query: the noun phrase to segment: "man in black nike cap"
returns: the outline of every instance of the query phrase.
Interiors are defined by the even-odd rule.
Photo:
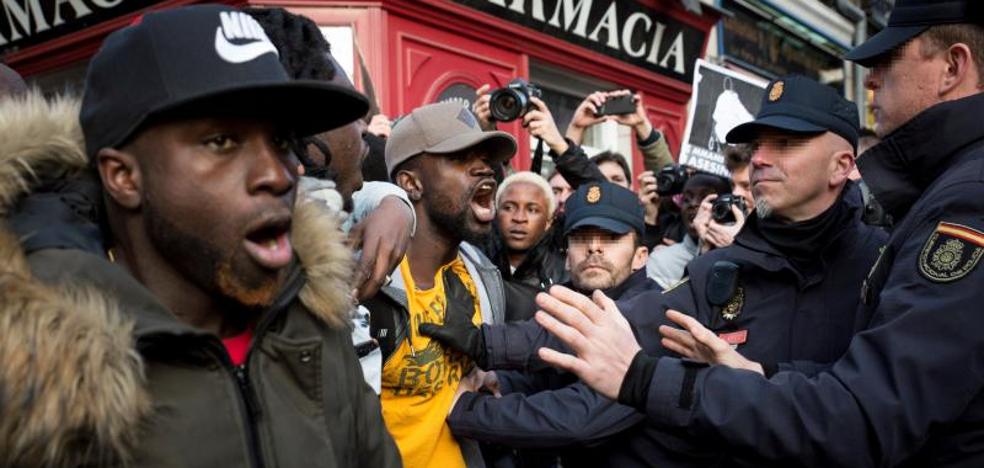
[[[28,254],[34,275],[60,294],[88,283],[107,309],[99,315],[133,325],[109,330],[123,349],[116,360],[94,364],[106,369],[129,368],[143,377],[137,389],[101,375],[77,375],[77,382],[97,381],[95,396],[71,393],[76,389],[43,389],[64,395],[62,412],[95,404],[106,419],[129,407],[126,416],[72,436],[89,459],[13,464],[17,466],[150,466],[297,467],[400,466],[399,453],[382,420],[378,398],[364,382],[350,339],[352,257],[333,218],[319,213],[320,204],[295,204],[298,161],[292,150],[294,139],[342,126],[364,115],[369,104],[359,93],[326,82],[290,80],[263,28],[249,15],[228,6],[200,5],[148,13],[135,23],[111,34],[90,63],[79,117],[90,167],[99,179],[97,242],[104,249],[44,248]],[[92,315],[74,310],[59,320],[81,320]],[[85,354],[90,343],[78,341],[65,348]],[[59,454],[56,439],[44,450]],[[140,428],[126,425],[139,418]]]
[[[984,254],[984,125],[980,124],[984,101],[984,1],[897,0],[887,28],[847,56],[871,68],[865,85],[872,91],[877,131],[884,140],[860,156],[860,170],[881,204],[897,221],[885,248],[861,287],[861,306],[869,316],[840,359],[815,376],[783,371],[769,378],[719,365],[707,367],[679,359],[650,357],[641,351],[630,329],[611,302],[601,298],[590,299],[557,288],[537,299],[547,314],[538,316],[542,324],[568,345],[576,356],[541,349],[541,358],[576,374],[603,394],[646,413],[655,425],[680,429],[739,453],[747,453],[782,466],[921,467],[984,467],[984,315],[980,312],[984,297],[984,268],[979,263]],[[689,336],[689,346],[707,359],[717,362],[716,338],[683,314],[667,314],[690,335],[666,331],[665,337]]]

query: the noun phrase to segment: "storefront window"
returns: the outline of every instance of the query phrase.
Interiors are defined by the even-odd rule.
[[[753,10],[751,3],[732,0],[722,0],[721,6],[734,13],[734,16],[722,19],[720,30],[721,55],[728,61],[770,79],[789,74],[799,74],[813,78],[836,89],[843,94],[845,80],[844,63],[840,58],[844,51],[825,38],[791,18],[770,10],[764,4]]]

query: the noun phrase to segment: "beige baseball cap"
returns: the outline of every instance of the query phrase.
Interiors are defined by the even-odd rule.
[[[507,161],[517,152],[516,140],[509,134],[501,131],[483,131],[473,113],[459,102],[442,102],[427,105],[414,109],[411,113],[398,120],[386,142],[385,159],[388,174],[392,179],[394,169],[401,163],[421,153],[440,154],[452,153],[482,144],[487,146],[490,155],[495,162]]]

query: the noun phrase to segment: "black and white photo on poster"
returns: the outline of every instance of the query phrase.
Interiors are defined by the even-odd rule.
[[[703,60],[696,60],[691,105],[679,162],[702,171],[729,177],[722,152],[726,144],[725,137],[730,130],[736,126],[754,119],[754,115],[758,112],[767,82],[743,75],[731,70],[711,64]]]

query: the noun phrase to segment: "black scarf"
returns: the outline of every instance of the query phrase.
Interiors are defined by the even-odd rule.
[[[811,219],[793,223],[785,223],[773,217],[762,219],[756,217],[754,226],[759,234],[774,248],[784,255],[788,256],[798,268],[814,263],[820,256],[823,251],[840,233],[847,226],[852,215],[852,211],[843,200],[844,194],[848,191],[846,187],[832,206],[819,215]]]

